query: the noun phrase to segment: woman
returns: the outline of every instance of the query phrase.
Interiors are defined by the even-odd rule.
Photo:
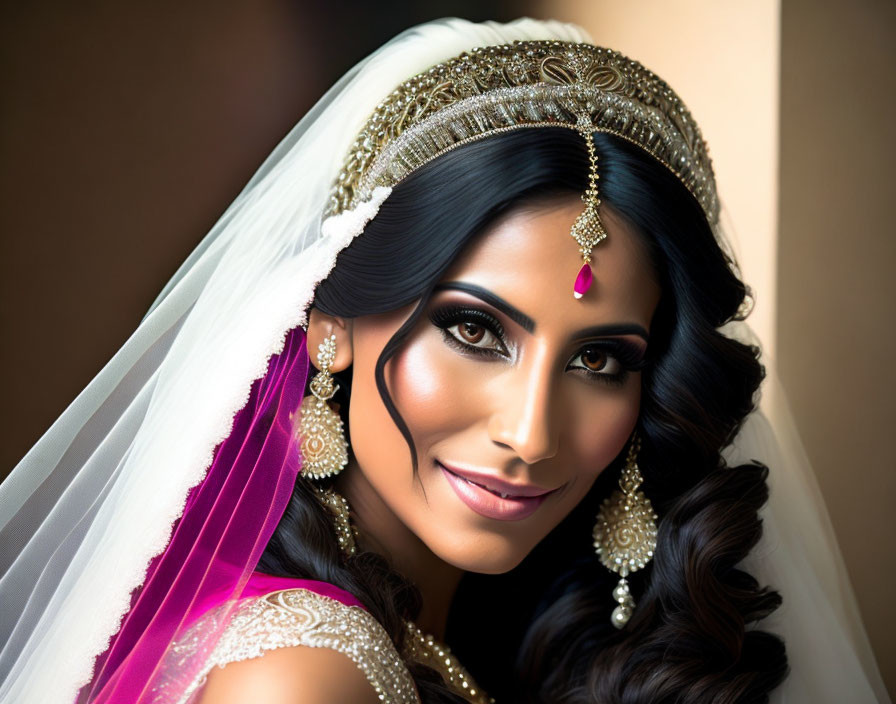
[[[750,411],[762,373],[756,350],[718,331],[744,312],[745,291],[716,240],[718,202],[706,148],[689,113],[663,82],[630,60],[587,44],[576,27],[526,21],[505,26],[444,21],[406,32],[347,74],[293,131],[173,279],[129,342],[17,468],[3,489],[4,603],[3,698],[10,700],[153,701],[488,701],[765,701],[770,693],[818,702],[813,685],[846,685],[853,701],[872,701],[872,686],[838,615],[827,602],[815,626],[843,667],[831,684],[819,662],[784,682],[787,661],[781,639],[754,627],[779,606],[779,595],[738,565],[760,538],[758,510],[767,497],[764,466],[720,458]],[[806,624],[793,608],[784,622],[785,636]],[[782,565],[774,553],[759,564]]]

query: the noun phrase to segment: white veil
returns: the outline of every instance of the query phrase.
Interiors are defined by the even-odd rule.
[[[786,398],[773,369],[767,364],[767,377],[763,384],[760,410],[750,415],[732,445],[724,453],[730,464],[758,460],[769,466],[770,502],[759,512],[763,520],[763,537],[743,565],[763,585],[770,585],[783,596],[783,605],[758,626],[784,637],[791,672],[781,687],[772,694],[772,702],[779,704],[800,704],[837,702],[890,704],[888,695],[863,626],[854,595],[821,492],[799,438]]]
[[[0,489],[0,702],[72,702],[129,609],[131,591],[142,583],[150,561],[164,549],[191,487],[202,481],[217,444],[228,435],[234,415],[247,401],[251,382],[263,375],[268,359],[282,349],[286,331],[302,322],[316,283],[327,275],[338,253],[373,215],[389,191],[379,188],[368,203],[321,226],[331,186],[356,135],[373,108],[404,79],[471,48],[531,39],[591,40],[573,25],[525,20],[505,25],[445,20],[411,29],[389,42],[343,77],[290,132],[165,287],[134,334],[21,461]],[[772,499],[766,513],[766,539],[751,559],[753,573],[782,591],[786,604],[766,626],[785,635],[794,673],[774,695],[776,702],[889,702],[873,661],[824,506],[782,404],[771,405],[771,425],[755,413],[737,439],[732,453],[765,461],[771,467]]]

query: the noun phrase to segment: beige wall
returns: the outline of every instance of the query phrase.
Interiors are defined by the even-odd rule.
[[[896,572],[893,555],[896,550],[896,465],[891,434],[896,426],[896,341],[893,310],[896,299],[896,238],[894,234],[896,195],[896,4],[888,0],[820,3],[809,0],[784,0],[782,17],[781,138],[778,340],[780,370],[800,431],[825,496],[871,641],[890,692],[896,693]]]
[[[665,78],[689,105],[709,144],[745,278],[756,293],[757,305],[750,320],[771,360],[777,362],[801,434],[829,509],[873,648],[890,691],[896,691],[896,574],[892,555],[896,549],[896,529],[889,515],[896,500],[896,475],[889,435],[896,423],[896,336],[891,309],[896,301],[896,239],[894,235],[896,88],[896,5],[888,0],[824,3],[807,0],[628,0],[541,0],[536,15],[578,22],[601,44],[633,56]]]

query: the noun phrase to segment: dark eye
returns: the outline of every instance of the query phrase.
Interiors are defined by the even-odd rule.
[[[612,376],[620,374],[623,370],[622,366],[618,359],[607,350],[597,346],[590,346],[583,349],[581,353],[571,361],[581,360],[581,365],[571,364],[572,368],[581,368],[593,374],[599,374]]]
[[[430,315],[431,322],[440,329],[446,341],[463,351],[492,355],[507,356],[508,352],[504,342],[504,331],[499,321],[489,313],[475,308],[450,305],[432,311]]]
[[[466,342],[473,344],[480,342],[484,337],[487,331],[481,326],[474,323],[465,322],[456,326],[458,335]]]
[[[447,333],[460,342],[479,349],[492,350],[504,353],[504,346],[494,333],[482,325],[472,322],[464,321],[448,327],[443,330]]]

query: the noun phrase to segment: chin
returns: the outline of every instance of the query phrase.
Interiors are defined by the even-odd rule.
[[[497,575],[509,572],[520,564],[531,550],[523,550],[517,545],[508,544],[504,539],[499,542],[494,540],[494,536],[489,536],[493,539],[485,539],[480,541],[475,538],[445,546],[432,551],[442,560],[466,572]]]

